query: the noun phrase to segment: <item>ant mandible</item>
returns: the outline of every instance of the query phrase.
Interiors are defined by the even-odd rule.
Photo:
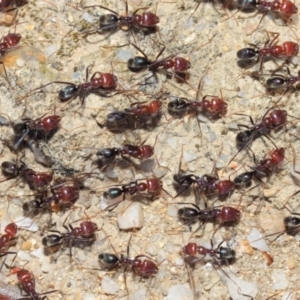
[[[84,103],[86,98],[90,93],[94,93],[101,96],[105,96],[111,92],[116,90],[118,80],[116,76],[110,73],[95,72],[92,76],[90,80],[88,80],[89,74],[89,69],[93,66],[91,65],[86,68],[86,78],[85,82],[77,85],[73,83],[69,82],[61,81],[53,81],[37,88],[33,90],[19,100],[29,96],[32,92],[38,90],[54,83],[67,85],[58,92],[58,97],[61,102],[65,102],[79,97],[81,102],[81,107]]]
[[[262,67],[265,57],[269,57],[278,58],[285,57],[290,58],[298,54],[299,48],[298,44],[290,41],[286,41],[281,45],[276,45],[276,41],[280,33],[271,33],[275,35],[272,40],[268,40],[262,48],[258,48],[256,45],[250,44],[253,48],[244,48],[238,51],[237,54],[238,60],[239,58],[238,65],[242,68],[246,68],[250,67],[254,65],[260,60],[260,72],[262,69]]]
[[[143,12],[142,15],[137,14],[139,10],[146,9],[149,7],[135,9],[131,17],[128,12],[128,4],[126,0],[125,5],[125,16],[121,16],[116,12],[108,8],[100,5],[87,6],[83,8],[88,8],[99,7],[108,11],[113,14],[109,14],[101,15],[99,19],[99,26],[97,29],[89,31],[83,33],[88,33],[92,34],[95,33],[99,33],[107,31],[114,29],[121,28],[121,29],[125,27],[129,29],[133,28],[137,30],[140,30],[148,32],[155,32],[157,28],[157,25],[160,21],[159,17],[154,14],[150,12]]]

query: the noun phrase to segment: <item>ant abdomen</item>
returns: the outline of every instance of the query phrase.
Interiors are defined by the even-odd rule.
[[[56,245],[61,244],[62,240],[62,237],[59,235],[55,234],[52,234],[48,235],[44,237],[43,236],[42,242],[43,246],[48,247],[50,247]]]
[[[252,136],[252,134],[253,134],[251,130],[244,130],[246,131],[239,132],[236,137],[236,142],[238,146],[244,146],[249,140]]]
[[[244,49],[240,49],[237,53],[237,55],[238,59],[245,60],[250,60],[254,58],[257,55],[257,51],[255,49],[251,48],[242,48]]]
[[[197,219],[199,216],[199,211],[195,210],[197,209],[186,207],[182,208],[181,207],[178,211],[178,218],[185,222],[191,222],[189,221],[193,220],[197,221]]]
[[[118,257],[116,255],[109,253],[101,253],[98,257],[98,261],[102,269],[111,269],[115,267],[120,261]]]
[[[99,19],[99,26],[101,30],[103,26],[104,27],[108,27],[104,29],[110,29],[109,26],[115,27],[115,25],[118,21],[119,19],[117,15],[111,14],[103,14],[105,15],[101,15]]]
[[[238,0],[237,2],[239,7],[243,10],[254,10],[256,8],[257,4],[257,0]]]
[[[139,72],[144,69],[145,69],[149,66],[149,62],[147,58],[141,56],[137,56],[128,60],[128,69],[133,72]]]
[[[168,111],[170,115],[177,117],[182,117],[187,114],[187,113],[189,110],[189,103],[183,98],[176,98],[168,103]]]
[[[290,235],[295,235],[299,232],[300,226],[300,218],[292,216],[287,216],[289,217],[284,218],[284,224],[287,231]]]
[[[15,163],[7,161],[3,161],[1,165],[1,169],[4,176],[10,177],[14,177],[18,176],[19,170],[19,169]]]
[[[224,260],[229,261],[229,262],[234,260],[236,256],[236,254],[235,250],[232,249],[228,247],[220,247],[219,250],[219,255],[221,260]]]
[[[109,191],[104,192],[103,196],[107,199],[115,199],[121,196],[123,193],[122,189],[118,188],[111,188],[109,189],[107,190]]]
[[[62,102],[67,101],[71,99],[75,96],[78,91],[78,87],[77,87],[74,85],[68,85],[60,90],[58,94],[58,97]]]
[[[286,83],[286,82],[285,78],[281,77],[272,77],[274,78],[270,78],[266,81],[266,85],[268,89],[278,89],[283,87]]]
[[[233,184],[234,183],[236,188],[240,188],[249,186],[251,183],[254,173],[254,171],[250,172],[246,172],[239,175],[233,180]]]

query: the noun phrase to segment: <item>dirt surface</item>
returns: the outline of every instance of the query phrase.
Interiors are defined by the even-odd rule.
[[[9,116],[14,123],[23,117],[35,119],[54,112],[62,117],[60,128],[47,141],[42,140],[39,146],[54,162],[52,167],[55,179],[62,177],[65,169],[74,169],[77,173],[90,172],[96,173],[86,179],[75,209],[52,214],[53,230],[65,231],[62,223],[76,225],[88,215],[99,227],[96,240],[90,247],[72,247],[73,258],[70,262],[68,247],[63,247],[54,255],[44,255],[41,232],[50,214],[41,214],[34,222],[41,228],[35,233],[22,228],[17,235],[17,243],[8,250],[19,253],[12,266],[20,266],[32,271],[35,277],[36,289],[39,293],[55,290],[60,292],[47,295],[51,299],[192,299],[193,288],[197,299],[251,299],[250,293],[254,299],[299,299],[299,238],[282,233],[278,239],[267,239],[268,253],[252,248],[246,238],[255,227],[264,235],[284,229],[283,218],[290,214],[282,205],[298,188],[290,176],[294,147],[297,157],[300,148],[298,121],[289,115],[287,125],[271,134],[271,140],[258,138],[251,145],[251,151],[242,151],[229,166],[225,168],[237,151],[235,140],[239,124],[250,125],[249,114],[256,123],[282,94],[268,95],[263,81],[284,60],[270,60],[264,64],[262,74],[258,81],[237,66],[236,52],[250,43],[262,46],[268,38],[265,31],[279,32],[279,45],[288,40],[298,42],[298,17],[294,15],[292,24],[285,26],[280,18],[268,13],[253,35],[262,14],[237,12],[236,8],[226,12],[219,3],[202,3],[191,18],[197,3],[193,1],[129,1],[129,12],[143,6],[160,16],[159,32],[149,35],[143,33],[118,30],[109,34],[81,34],[98,26],[97,20],[100,15],[108,12],[100,8],[81,8],[100,3],[92,0],[83,2],[53,0],[49,1],[32,1],[18,10],[16,32],[22,35],[21,46],[6,54],[1,60],[6,66],[8,78],[0,77],[0,112]],[[184,207],[178,202],[195,203],[193,190],[172,200],[176,193],[173,184],[173,176],[178,170],[182,152],[181,169],[188,174],[193,173],[199,176],[211,173],[215,162],[220,179],[230,179],[254,166],[252,152],[260,160],[274,148],[274,142],[278,148],[286,148],[285,159],[280,168],[267,181],[249,192],[244,190],[235,191],[227,201],[219,201],[217,195],[208,199],[208,206],[232,206],[242,211],[241,221],[236,226],[223,226],[216,231],[213,240],[214,249],[222,241],[236,251],[236,261],[229,266],[220,267],[212,260],[207,263],[200,259],[194,270],[189,272],[180,253],[183,246],[189,242],[203,243],[209,248],[215,228],[210,222],[190,237],[200,224],[194,224],[191,231],[177,219],[177,209]],[[132,231],[119,231],[116,218],[127,210],[121,206],[110,212],[101,209],[101,196],[108,187],[154,176],[161,177],[165,191],[154,201],[139,201],[144,221],[142,228]],[[121,94],[106,98],[90,93],[81,107],[79,97],[68,103],[61,103],[56,96],[63,84],[51,84],[38,93],[22,98],[27,93],[51,81],[68,81],[79,84],[85,81],[86,68],[91,65],[90,77],[94,72],[113,72],[118,77],[119,89],[140,91],[132,97]],[[162,91],[166,94],[162,99],[161,117],[156,128],[113,133],[96,125],[96,121],[101,123],[109,112],[126,108],[136,101],[149,101],[152,95]],[[140,85],[150,74],[147,70],[136,74],[128,72],[126,63],[129,57],[141,54],[131,45],[115,48],[133,42],[153,60],[164,44],[166,48],[161,57],[175,54],[190,59],[191,66],[187,83],[167,78],[162,71],[147,85]],[[210,95],[223,96],[228,105],[226,117],[213,119],[201,118],[201,133],[194,116],[186,116],[181,119],[172,119],[166,109],[172,95],[195,100],[199,80],[204,76],[199,96]],[[144,279],[128,270],[125,283],[123,267],[109,271],[101,270],[98,261],[98,254],[105,252],[125,254],[130,237],[130,257],[142,254],[149,256],[159,265],[159,272],[152,279]],[[1,235],[8,221],[22,215],[22,203],[34,199],[34,192],[19,178],[0,183]],[[143,141],[155,147],[155,157],[142,162],[135,160],[137,167],[118,159],[103,173],[95,165],[97,148],[118,147],[124,144],[140,145]],[[18,284],[16,275],[10,275],[11,255],[7,255],[0,274],[0,292],[5,295]],[[297,90],[283,96],[278,105],[292,116],[299,117],[300,109]],[[9,150],[4,141],[10,138],[12,131],[11,126],[1,126],[1,162],[17,160],[17,155]],[[29,167],[37,171],[52,172],[35,161],[33,155],[27,147],[23,159]],[[122,14],[126,11],[123,1],[104,0],[100,4]],[[298,60],[297,56],[288,64],[291,74],[297,74]],[[291,211],[297,212],[299,207],[296,196],[289,201]],[[14,27],[1,26],[1,36],[14,31]],[[86,12],[95,17],[94,25],[85,21]],[[244,292],[245,283],[238,281],[243,280],[254,285],[251,291]],[[228,284],[238,291],[238,296],[229,295]],[[170,291],[177,285],[180,291],[175,298]],[[258,64],[247,71],[259,71]],[[17,289],[11,299],[17,299]],[[285,67],[280,73],[287,75]],[[194,289],[190,284],[194,280]]]

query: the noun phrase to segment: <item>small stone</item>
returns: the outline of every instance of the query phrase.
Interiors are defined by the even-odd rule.
[[[166,298],[166,300],[188,300],[193,299],[193,293],[191,289],[188,284],[184,284],[180,285],[177,285],[173,286],[169,289],[168,294]]]
[[[21,246],[21,250],[30,250],[32,246],[32,245],[31,241],[27,240],[28,241],[23,242]]]
[[[278,269],[274,269],[272,273],[273,287],[275,291],[278,290],[283,290],[287,289],[289,281],[288,280],[284,271]]]
[[[119,204],[118,208],[120,212],[118,215],[117,219],[118,225],[120,229],[125,230],[136,228],[140,228],[143,227],[144,223],[144,218],[141,204],[137,202],[131,202],[127,200],[126,200]]]
[[[118,292],[120,288],[118,284],[109,277],[108,276],[104,276],[102,279],[101,283],[101,287],[104,293],[112,295]]]
[[[289,258],[288,259],[287,264],[289,269],[291,270],[295,268],[296,264],[296,261],[291,257]]]

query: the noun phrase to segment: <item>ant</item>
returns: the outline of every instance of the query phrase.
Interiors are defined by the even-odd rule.
[[[19,268],[13,268],[13,269],[10,274],[17,274],[17,278],[18,278],[20,288],[25,291],[27,295],[24,297],[20,299],[25,300],[42,300],[47,299],[47,296],[40,297],[40,296],[52,293],[57,292],[57,290],[55,290],[47,292],[40,294],[36,292],[35,287],[35,279],[32,273],[29,271],[25,269]]]
[[[154,61],[149,60],[146,54],[138,47],[134,44],[132,44],[139,52],[143,54],[143,56],[137,56],[129,59],[127,64],[130,71],[135,72],[139,72],[147,69],[153,73],[157,72],[161,69],[165,71],[167,75],[171,76],[173,75],[178,78],[186,77],[187,70],[191,67],[191,63],[187,60],[181,57],[177,57],[176,55],[171,55],[165,58],[158,60],[158,59],[165,50],[165,45],[159,52]],[[173,69],[173,72],[167,71],[169,69]]]
[[[123,159],[131,163],[133,162],[127,157],[125,155],[142,160],[147,159],[153,156],[154,152],[154,148],[151,146],[142,144],[141,146],[137,146],[128,144],[126,144],[120,148],[103,148],[98,150],[96,156],[97,154],[98,160],[99,159],[97,163],[101,166],[104,166],[101,171],[105,170],[116,158],[119,154]]]
[[[125,285],[126,283],[126,278],[125,274],[126,274],[128,267],[136,274],[144,278],[149,278],[155,276],[158,272],[158,267],[154,261],[149,257],[145,255],[138,255],[131,259],[129,257],[129,246],[132,236],[131,234],[127,247],[127,252],[126,256],[122,254],[118,257],[116,254],[108,253],[103,253],[99,254],[98,259],[101,269],[110,270],[121,266],[125,266],[124,274],[125,278]]]
[[[205,95],[201,101],[198,100],[202,82],[209,69],[208,67],[206,71],[200,80],[198,85],[197,92],[196,96],[194,101],[190,101],[185,98],[177,98],[173,100],[168,103],[168,110],[169,114],[175,117],[182,117],[186,115],[191,113],[197,115],[200,111],[212,117],[217,117],[222,116],[222,117],[226,115],[228,105],[223,99],[216,96],[210,95]]]
[[[42,244],[46,247],[52,250],[57,251],[63,244],[67,244],[69,247],[69,253],[71,259],[72,257],[72,247],[74,243],[79,241],[86,242],[90,242],[95,240],[95,232],[99,229],[96,223],[89,221],[85,221],[80,223],[78,227],[73,228],[73,227],[70,223],[68,228],[65,224],[66,220],[64,220],[63,227],[68,231],[64,233],[54,230],[49,230],[50,232],[54,232],[57,234],[52,234],[45,236],[42,240]]]
[[[110,73],[95,72],[92,76],[90,80],[88,80],[89,74],[89,70],[93,65],[89,65],[86,69],[86,78],[85,82],[77,85],[73,83],[69,82],[61,81],[53,81],[37,88],[33,90],[22,98],[21,99],[25,98],[32,92],[38,90],[54,83],[67,85],[58,92],[58,97],[61,102],[65,102],[79,97],[81,102],[81,106],[83,105],[88,94],[93,93],[97,94],[101,96],[105,96],[116,89],[118,80],[116,76]]]
[[[75,186],[70,186],[64,185],[59,187],[53,187],[51,196],[39,199],[35,199],[30,201],[23,204],[23,210],[26,214],[35,213],[39,210],[46,208],[56,212],[61,211],[62,206],[66,207],[72,205],[79,197],[79,188]]]
[[[235,187],[239,188],[243,186],[248,186],[250,185],[253,178],[253,177],[259,180],[260,182],[262,177],[270,177],[276,168],[277,167],[281,164],[284,159],[285,150],[284,148],[280,148],[278,149],[272,150],[269,156],[269,158],[266,158],[260,161],[253,167],[250,168],[254,171],[252,171],[243,173],[237,176],[233,181],[235,185]],[[255,157],[254,156],[254,161],[256,161]]]
[[[133,181],[127,184],[122,185],[121,188],[110,188],[103,194],[104,198],[109,199],[107,200],[112,200],[116,199],[122,195],[123,195],[123,200],[125,199],[125,195],[127,194],[132,195],[143,195],[151,199],[153,199],[159,195],[163,189],[163,185],[162,181],[156,178],[148,178],[143,182]],[[115,204],[112,205],[115,206]]]
[[[143,9],[147,9],[149,7],[135,9],[131,17],[128,13],[128,4],[126,0],[125,5],[125,16],[121,16],[116,12],[108,8],[101,5],[86,6],[83,8],[88,8],[99,7],[108,11],[113,14],[109,14],[101,15],[99,19],[99,26],[97,29],[83,33],[89,33],[91,34],[96,33],[100,33],[114,29],[121,28],[125,27],[129,29],[134,28],[132,29],[140,30],[146,32],[155,32],[157,28],[157,25],[160,21],[159,17],[154,14],[150,12],[143,12],[142,15],[137,14],[139,10]]]
[[[274,13],[278,14],[288,23],[290,20],[293,14],[295,14],[298,12],[298,8],[296,7],[294,3],[288,0],[281,0],[281,2],[277,0],[272,1],[256,0],[238,0],[238,6],[243,10],[247,11],[252,10],[256,10],[263,13],[263,15],[259,22],[259,24],[260,24],[265,15],[270,11]]]
[[[295,84],[296,82],[300,81],[300,71],[298,72],[298,76],[291,76],[291,75],[288,68],[288,76],[285,77],[281,75],[277,75],[268,79],[267,78],[266,85],[267,89],[270,90],[278,90],[286,86],[287,88],[284,94],[289,90],[291,86]]]
[[[218,259],[221,263],[225,262],[227,263],[231,263],[235,260],[236,256],[236,252],[232,249],[229,247],[221,247],[221,245],[224,241],[221,242],[216,249],[213,249],[212,240],[211,243],[211,249],[206,248],[202,246],[200,246],[195,243],[189,243],[183,247],[182,252],[185,256],[185,260],[188,264],[193,265],[197,262],[203,259],[205,256],[210,255],[219,266]],[[198,254],[203,256],[200,258],[196,256]]]
[[[16,258],[17,254],[16,252],[7,252],[3,250],[8,247],[12,244],[14,243],[16,235],[18,231],[18,226],[14,223],[9,223],[4,229],[5,234],[3,234],[0,238],[0,257],[4,256],[8,254],[14,254]]]
[[[198,205],[192,204],[194,208],[188,207],[180,208],[178,211],[178,217],[182,222],[190,227],[191,224],[197,221],[201,221],[203,225],[206,221],[225,223],[240,221],[241,213],[239,210],[232,207],[227,206],[223,206],[222,209],[214,208],[209,208],[201,210]]]
[[[286,41],[281,45],[276,45],[276,41],[280,33],[273,33],[275,37],[271,40],[267,40],[262,49],[253,44],[249,44],[253,48],[245,48],[241,49],[237,52],[237,56],[239,60],[238,63],[239,67],[244,68],[252,67],[258,62],[260,61],[260,71],[262,70],[262,66],[265,58],[266,57],[280,58],[284,56],[290,58],[298,54],[299,48],[298,44],[290,41]]]
[[[3,182],[20,176],[23,180],[27,182],[30,188],[36,190],[43,190],[49,185],[53,178],[53,173],[37,172],[27,167],[27,166],[21,159],[20,161],[21,165],[19,166],[15,163],[9,161],[5,161],[1,163],[1,168],[3,175],[7,177],[7,179],[0,181]]]
[[[251,116],[249,116],[250,120],[252,124],[252,128],[245,125],[238,125],[241,127],[245,127],[249,129],[239,132],[236,137],[236,143],[239,149],[232,159],[230,160],[228,164],[244,149],[254,140],[259,137],[264,136],[268,138],[271,141],[267,134],[269,134],[270,130],[275,130],[281,127],[287,123],[287,117],[288,115],[286,110],[276,109],[272,110],[273,106],[266,111],[266,112],[259,123],[255,124]]]

